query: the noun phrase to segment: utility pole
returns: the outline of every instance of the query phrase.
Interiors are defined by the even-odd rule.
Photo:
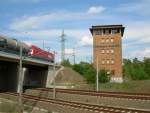
[[[99,77],[98,79],[99,71],[99,59],[97,55],[97,62],[96,60],[97,64],[97,68],[96,81],[96,91],[99,91]]]
[[[92,63],[92,59],[93,59],[91,55],[90,60],[91,65]]]
[[[45,48],[45,43],[43,39],[43,51]]]
[[[55,80],[58,73],[64,69],[64,67],[62,65],[60,69],[56,71],[56,67],[55,58],[57,57],[54,56],[54,62],[53,68],[54,74],[53,87],[53,99],[56,99],[56,80]],[[55,56],[56,54],[56,52],[54,50],[54,54]]]
[[[61,62],[63,62],[65,58],[65,40],[67,39],[63,38],[66,36],[64,32],[64,31],[63,29],[61,36],[60,35],[61,39]]]
[[[44,48],[46,48],[49,53],[51,49],[49,46],[48,46],[46,47]]]
[[[56,69],[55,65],[55,61],[56,55],[55,57],[56,53],[54,50],[54,60],[53,67],[54,75],[53,88],[53,99],[57,98],[56,97],[56,88],[55,77],[56,71],[55,73]]]
[[[23,73],[22,62],[23,56],[22,55],[23,51],[22,53],[23,49],[23,48],[24,47],[20,46],[20,56],[19,69],[19,96],[18,100],[19,106],[19,111],[20,109],[19,113],[23,113],[23,106],[22,99],[23,85]]]
[[[76,58],[75,53],[75,48],[73,48],[73,61],[75,65],[75,56]]]

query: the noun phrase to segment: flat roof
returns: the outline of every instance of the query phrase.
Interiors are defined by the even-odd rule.
[[[122,26],[124,25],[119,24],[117,25],[96,25],[91,27],[90,30],[93,36],[93,30],[100,29],[108,29],[117,28],[121,28],[121,33],[123,37],[124,29],[126,28]]]
[[[120,27],[118,28],[123,27],[123,25],[119,24],[121,25],[96,25],[91,27],[94,28],[115,28],[118,27],[116,28]]]

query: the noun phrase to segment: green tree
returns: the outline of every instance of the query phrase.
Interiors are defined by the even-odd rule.
[[[123,65],[124,63],[123,68],[123,74],[124,78],[131,79],[132,79],[131,76],[132,67],[132,63],[131,60],[127,59],[123,59]]]
[[[95,83],[96,81],[96,69],[92,66],[94,65],[84,62],[80,62],[80,64],[75,64],[73,67],[73,69],[82,75],[83,75],[83,76],[86,80],[88,83]],[[99,82],[100,82],[104,83],[109,81],[109,79],[108,75],[107,75],[105,70],[100,70],[99,73]]]
[[[143,62],[138,60],[137,58],[134,58],[133,61],[129,60],[130,59],[125,59],[123,60],[124,64],[124,70],[123,68],[124,72],[124,77],[126,77],[133,80],[144,80],[149,78],[149,77],[146,71],[144,70],[146,69]]]
[[[108,75],[106,70],[100,70],[99,73],[99,81],[100,83],[104,83],[109,82],[109,75]]]
[[[141,80],[148,79],[148,77],[145,71],[144,72],[144,67],[143,63],[136,58],[134,60],[133,58],[133,63],[131,76],[133,80]]]
[[[95,83],[96,73],[96,71],[92,64],[91,64],[84,62],[80,62],[79,64],[75,64],[73,67],[73,69],[82,75],[83,75],[83,76],[86,80],[88,83]]]
[[[71,67],[72,66],[69,60],[69,59],[63,61],[62,60],[61,65],[68,67]]]
[[[144,69],[147,74],[149,77],[150,79],[150,58],[144,58]]]

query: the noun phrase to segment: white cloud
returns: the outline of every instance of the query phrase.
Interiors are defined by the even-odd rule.
[[[49,26],[54,23],[57,23],[59,21],[70,20],[81,19],[86,17],[84,16],[80,16],[85,14],[80,13],[66,12],[67,11],[62,12],[64,11],[60,12],[50,13],[38,15],[27,16],[23,16],[16,19],[12,21],[12,22],[9,27],[11,28],[9,29],[21,30],[37,29],[39,28],[39,29],[43,27],[44,26],[50,25]]]
[[[143,15],[150,15],[150,10],[148,10],[149,8],[150,0],[140,0],[137,2],[135,2],[131,3],[133,2],[130,3],[122,4],[118,7],[115,9],[119,12],[124,13],[131,13]]]
[[[137,57],[135,58],[139,58],[150,57],[150,48],[146,48],[142,50],[138,50],[130,53],[129,57],[133,58]]]
[[[45,30],[39,30],[29,31],[27,34],[28,36],[33,37],[36,39],[44,39],[42,40],[47,39],[49,38],[50,39],[57,37],[61,36],[60,35],[61,31],[60,29],[49,29]]]
[[[135,22],[133,23],[129,23],[127,27],[126,25],[125,33],[125,37],[129,37],[134,39],[135,38],[139,38],[140,36],[141,39],[145,37],[150,36],[150,31],[149,33],[150,25],[150,21],[149,23],[147,22],[148,23],[140,22],[142,23],[138,22],[137,23]]]
[[[50,14],[37,15],[31,16],[25,16],[18,18],[14,20],[13,21],[10,25],[10,27],[9,25],[10,29],[13,29],[21,31],[19,30],[21,30],[36,29],[42,27],[42,25],[46,25],[44,24],[49,22],[50,24],[51,20],[52,20],[56,19],[57,21],[57,15],[52,13],[48,13]]]
[[[95,14],[102,13],[105,9],[105,7],[101,6],[93,6],[91,7],[90,7],[87,13],[90,14]]]
[[[44,39],[46,45],[50,45],[55,43],[56,45],[60,45],[60,37],[62,30],[63,29],[46,29],[44,30],[33,30],[26,32],[6,32],[3,34],[7,34],[9,36],[14,37],[20,40],[25,41],[25,42],[34,44],[39,45],[41,46]],[[92,45],[92,38],[90,36],[90,31],[87,29],[66,29],[64,30],[66,35],[66,40],[74,40],[78,43],[73,47],[87,46],[85,45]],[[31,36],[31,40],[30,38]]]
[[[79,45],[84,46],[92,45],[93,44],[93,40],[92,37],[88,36],[83,36],[79,42]]]
[[[18,38],[23,36],[24,37],[31,37],[37,40],[44,39],[42,40],[46,39],[50,39],[50,40],[55,38],[57,37],[59,41],[59,38],[62,32],[62,29],[44,29],[42,30],[31,30],[24,32],[12,32],[14,31],[10,32],[5,32],[4,34],[10,35],[11,36],[18,37]],[[79,40],[83,37],[82,36],[86,35],[90,35],[90,33],[88,29],[64,29],[65,35],[66,33],[66,38],[70,37],[75,39]]]
[[[79,20],[82,21],[82,20],[87,21],[93,19],[98,19],[96,18],[102,19],[111,18],[107,15],[94,15],[92,16],[85,12],[78,12],[62,11],[55,11],[57,12],[44,13],[35,15],[31,15],[29,16],[25,15],[21,17],[15,18],[17,19],[12,20],[12,22],[9,26],[10,29],[21,31],[22,30],[39,29],[41,29],[47,27],[51,27],[51,26],[56,24],[56,25],[60,22],[73,21],[75,22]],[[105,8],[101,7],[103,6],[99,6],[97,7],[91,7],[88,12],[91,14],[103,12]],[[95,8],[95,12],[94,10]]]
[[[66,50],[65,48],[65,53],[66,55],[70,55],[74,53],[74,50],[69,48],[67,48]]]
[[[136,21],[133,23],[129,23],[127,27],[126,25],[123,41],[127,42],[128,43],[124,43],[123,46],[126,48],[132,48],[139,47],[141,46],[142,48],[142,45],[147,44],[149,43],[150,45],[150,31],[149,33],[150,26],[150,22],[145,23],[143,22],[136,22]]]

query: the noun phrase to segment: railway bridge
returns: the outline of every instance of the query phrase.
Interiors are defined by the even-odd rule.
[[[22,68],[23,84],[24,88],[27,87],[31,86],[38,87],[47,87],[50,85],[52,78],[53,80],[54,74],[54,69],[53,71],[54,64],[47,61],[45,61],[41,59],[32,58],[32,57],[23,56],[23,58],[22,63],[23,61]],[[0,91],[11,91],[18,92],[19,88],[19,66],[20,56],[16,54],[0,50]],[[56,70],[59,69],[59,66],[56,66]]]

